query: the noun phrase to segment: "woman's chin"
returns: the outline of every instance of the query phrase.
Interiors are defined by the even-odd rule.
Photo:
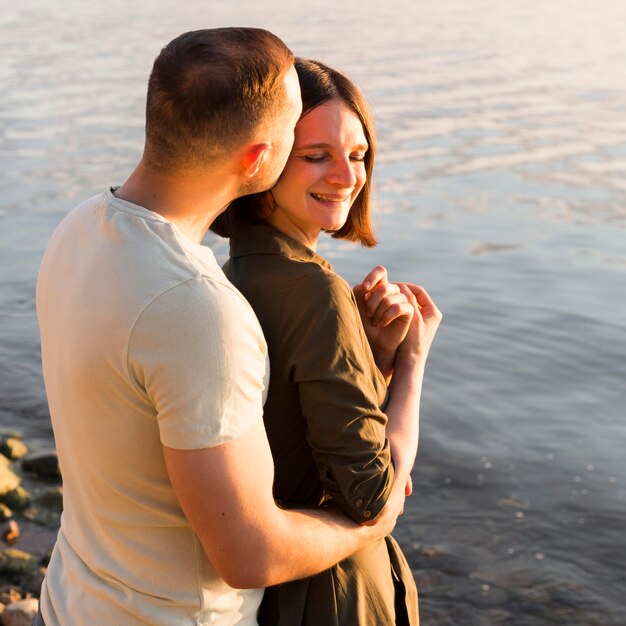
[[[321,226],[322,230],[329,232],[334,232],[340,230],[345,224],[346,220],[341,220],[337,221],[330,221],[325,224]]]

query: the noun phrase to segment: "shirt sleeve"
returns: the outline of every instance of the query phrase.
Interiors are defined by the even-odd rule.
[[[179,449],[196,449],[218,445],[242,435],[261,419],[268,376],[267,348],[257,319],[246,301],[235,289],[205,277],[197,277],[178,285],[161,294],[144,310],[134,326],[129,343],[128,364],[130,377],[155,409],[161,442],[168,447]]]
[[[389,445],[385,432],[387,417],[379,407],[379,394],[375,382],[376,367],[360,319],[352,291],[345,281],[339,277],[319,270],[309,273],[295,284],[285,307],[281,329],[282,342],[280,366],[288,380],[297,385],[302,413],[307,425],[307,438],[312,450],[313,457],[326,490],[343,512],[359,523],[374,519],[384,506],[392,486],[394,474]]]

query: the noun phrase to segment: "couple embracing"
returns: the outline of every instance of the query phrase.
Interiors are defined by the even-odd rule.
[[[385,269],[377,266],[353,290],[315,250],[321,231],[371,247],[376,244],[370,221],[370,190],[375,147],[372,124],[363,95],[347,77],[319,62],[295,58],[281,40],[261,28],[223,28],[185,33],[168,44],[156,59],[148,84],[145,149],[140,163],[125,182],[81,203],[57,227],[44,256],[36,289],[44,376],[64,488],[62,524],[42,588],[39,623],[51,626],[95,625],[184,625],[377,626],[418,624],[417,593],[409,566],[390,533],[410,491],[410,473],[417,450],[421,388],[427,356],[442,315],[422,287],[388,281]],[[230,258],[222,270],[201,240],[209,228],[230,239]]]

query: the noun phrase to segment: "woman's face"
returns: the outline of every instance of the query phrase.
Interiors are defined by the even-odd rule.
[[[331,100],[313,109],[300,119],[295,129],[295,141],[290,155],[279,181],[272,190],[275,207],[268,220],[274,226],[310,248],[315,249],[320,230],[338,230],[345,224],[351,206],[366,181],[364,158],[368,148],[367,142],[360,119],[340,100]]]

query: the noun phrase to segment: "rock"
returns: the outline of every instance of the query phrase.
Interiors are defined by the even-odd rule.
[[[24,442],[18,437],[8,437],[0,441],[0,453],[7,457],[8,459],[15,460],[22,458],[28,453],[28,448]]]
[[[14,520],[7,520],[2,526],[0,530],[0,534],[5,542],[10,543],[16,540],[20,536],[20,531],[18,523]]]
[[[22,511],[30,505],[32,501],[32,496],[27,490],[20,486],[17,487],[17,488],[5,494],[2,498],[5,504],[15,511]]]
[[[53,478],[61,478],[61,475],[58,462],[58,458],[56,452],[43,452],[28,457],[22,460],[22,467],[25,471],[32,472],[42,477]]]
[[[46,490],[36,497],[36,501],[37,505],[53,510],[57,512],[61,512],[63,508],[63,487],[52,487]]]
[[[0,503],[0,522],[3,522],[7,520],[12,517],[13,514],[9,507],[5,504],[4,503]]]
[[[4,626],[32,626],[34,620],[38,612],[39,606],[39,601],[35,598],[27,598],[14,603],[7,606],[2,616]]]
[[[13,603],[18,601],[22,599],[22,595],[19,590],[12,586],[4,587],[0,592],[0,603],[5,605]]]
[[[28,520],[51,529],[58,529],[60,522],[61,512],[53,510],[37,507],[39,506],[31,506],[21,514],[23,517]]]
[[[0,552],[0,575],[16,576],[27,575],[33,572],[39,565],[37,559],[31,555],[23,551],[12,548],[8,548]]]
[[[0,498],[9,492],[15,490],[20,484],[20,478],[11,470],[9,460],[0,454]]]

